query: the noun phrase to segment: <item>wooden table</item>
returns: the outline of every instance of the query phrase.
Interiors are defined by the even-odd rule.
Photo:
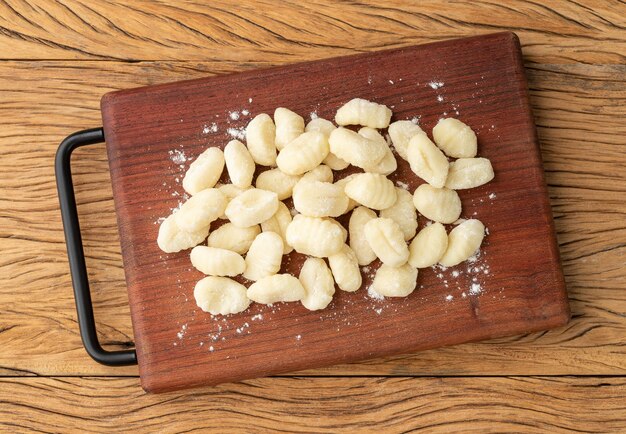
[[[275,429],[286,431],[424,431],[626,432],[626,185],[626,6],[619,2],[581,1],[530,2],[485,1],[448,4],[444,2],[347,4],[288,2],[173,2],[9,1],[0,3],[0,248],[0,431],[188,431],[212,428],[226,432]],[[53,157],[59,141],[72,131],[100,125],[99,98],[106,91],[490,32],[512,29],[521,39],[573,316],[570,325],[552,331],[384,359],[165,395],[145,395],[139,386],[136,367],[110,368],[95,364],[85,353],[79,338],[53,174]],[[76,152],[73,163],[79,208],[100,339],[109,348],[131,348],[133,342],[105,149],[99,145]]]

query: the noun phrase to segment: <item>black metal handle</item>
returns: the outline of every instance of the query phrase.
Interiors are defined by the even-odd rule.
[[[80,229],[71,173],[71,155],[74,150],[81,146],[104,142],[104,132],[102,128],[94,128],[77,132],[65,138],[61,143],[57,151],[55,161],[55,169],[58,193],[72,281],[80,332],[83,344],[88,354],[96,361],[102,364],[112,366],[120,366],[137,364],[136,350],[110,351],[103,349],[98,340],[95,323]]]

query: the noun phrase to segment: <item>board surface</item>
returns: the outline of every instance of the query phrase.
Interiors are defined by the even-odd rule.
[[[142,386],[156,392],[230,381],[556,327],[568,321],[569,311],[534,125],[527,98],[526,84],[517,37],[509,32],[445,42],[111,93],[102,98],[102,112]],[[392,120],[416,118],[428,134],[441,116],[458,116],[478,133],[479,155],[491,159],[497,177],[484,187],[460,191],[464,217],[478,217],[490,231],[476,261],[447,269],[420,269],[417,290],[407,298],[375,300],[366,292],[378,264],[364,271],[364,287],[354,294],[338,292],[328,309],[311,313],[297,303],[268,306],[252,305],[248,311],[225,318],[212,317],[196,307],[192,288],[203,275],[191,268],[187,252],[165,255],[156,245],[159,218],[169,215],[182,199],[182,177],[191,160],[209,146],[223,146],[243,129],[252,116],[285,106],[308,118],[311,112],[330,120],[339,106],[355,96],[387,104],[395,112]],[[399,170],[389,177],[412,190],[422,183],[398,157]],[[283,271],[297,274],[303,258],[293,252],[286,260]]]

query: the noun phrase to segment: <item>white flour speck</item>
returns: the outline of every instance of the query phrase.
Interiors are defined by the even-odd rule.
[[[452,272],[452,276],[456,278],[457,277],[460,275],[460,272],[456,270],[455,270]]]
[[[251,319],[252,321],[263,320],[263,315],[261,314],[257,314],[253,316],[252,317]]]
[[[232,127],[227,129],[227,133],[233,138],[240,140],[244,140],[246,136],[245,133],[245,127],[237,128],[232,128]]]
[[[210,125],[205,124],[202,131],[203,133],[204,134],[215,133],[218,131],[218,127],[216,123],[214,122]]]
[[[421,116],[416,116],[412,118],[411,121],[414,124],[419,125],[419,123]]]
[[[384,300],[384,296],[378,293],[370,286],[367,290],[368,294],[369,297],[374,299],[377,300]]]
[[[494,192],[490,193],[488,197],[489,197],[490,200],[494,200],[497,196],[496,193],[492,193]]]
[[[177,149],[168,151],[171,161],[175,164],[181,165],[187,161],[187,157],[185,155],[184,151],[183,151]]]
[[[453,295],[450,294],[445,297],[446,301],[450,301],[453,300],[454,296],[453,298]]]
[[[212,352],[214,351],[214,347],[213,346],[209,346],[209,351]]]
[[[380,308],[373,308],[374,312],[376,312],[379,316],[382,313],[383,309],[379,307]]]
[[[433,89],[438,89],[444,86],[444,83],[439,81],[434,81],[434,80],[428,83],[428,85]]]
[[[249,103],[252,103],[253,99],[250,97],[248,100]]]
[[[482,286],[478,283],[472,283],[470,286],[470,288],[469,293],[472,295],[476,295],[481,293],[482,291]]]
[[[185,325],[182,325],[181,329],[177,334],[177,336],[179,340],[182,340],[186,333],[187,328],[187,324],[183,324]]]
[[[231,120],[238,120],[240,117],[240,113],[237,111],[232,111],[228,113]]]
[[[309,116],[311,120],[316,119],[318,118],[318,114],[314,111],[310,113]]]
[[[437,95],[437,100],[438,102],[442,102],[444,99],[442,95]],[[444,115],[446,114],[445,112]]]
[[[300,341],[302,337],[301,335],[296,335],[296,340]]]
[[[243,109],[241,112],[242,115],[247,116],[251,113],[250,112],[248,109]]]
[[[408,191],[409,190],[409,186],[408,184],[398,180],[397,179],[396,184],[397,186],[403,189]]]
[[[392,84],[394,84],[394,81],[392,80],[388,80],[390,84],[394,85]]]

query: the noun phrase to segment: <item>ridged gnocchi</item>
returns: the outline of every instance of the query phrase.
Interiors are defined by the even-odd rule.
[[[176,214],[172,214],[163,221],[160,226],[157,238],[157,243],[160,249],[166,253],[173,253],[193,247],[199,244],[205,240],[209,233],[209,226],[204,227],[192,232],[185,231],[179,227],[176,221]]]
[[[252,119],[246,128],[246,136],[247,146],[250,153],[255,162],[259,165],[266,166],[271,166],[275,165],[277,155],[275,143],[276,129],[274,122],[269,115],[263,113],[256,116]]]
[[[289,143],[295,139],[304,132],[304,119],[296,113],[286,108],[280,107],[275,110],[274,115],[274,119],[276,131],[275,144],[276,148],[280,151]]]
[[[208,226],[214,221],[218,219],[224,212],[226,207],[227,201],[226,197],[217,189],[213,188],[208,188],[197,193],[186,201],[174,215],[178,226],[183,230],[189,232],[194,232]]]
[[[256,281],[260,279],[277,273],[280,269],[283,252],[283,241],[281,236],[274,232],[262,232],[253,241],[245,258],[245,270],[243,273],[243,277],[249,280]]]
[[[269,219],[261,223],[262,232],[274,232],[280,235],[283,241],[283,254],[288,254],[294,249],[286,242],[286,230],[292,220],[292,216],[288,208],[283,202],[279,202],[278,208],[274,215]]]
[[[288,226],[286,235],[288,244],[292,246],[297,252],[316,257],[327,257],[340,251],[346,239],[346,235],[345,231],[341,225],[332,219],[312,217],[307,217],[298,213],[293,219],[290,225]]]
[[[398,267],[394,267],[384,264],[377,270],[372,286],[372,289],[377,293],[383,296],[390,297],[404,297],[409,295],[415,290],[417,283],[418,270],[409,264]]]
[[[396,191],[393,183],[383,175],[371,173],[365,173],[354,176],[345,186],[345,194],[360,204],[373,209],[381,210],[392,206],[396,200]]]
[[[360,125],[372,128],[386,128],[389,124],[392,114],[391,110],[387,106],[369,101],[361,98],[354,98],[339,108],[336,113],[335,122],[339,125]]]
[[[335,185],[339,186],[344,192],[345,194],[345,186],[350,180],[354,178],[357,174],[353,174],[335,182]],[[357,206],[358,206],[358,203],[352,199],[353,198],[348,197],[348,204],[346,209],[343,214],[344,214],[352,210]]]
[[[255,184],[256,188],[271,191],[277,194],[278,200],[284,200],[292,196],[292,192],[294,187],[301,177],[294,175],[290,175],[283,172],[278,168],[274,168],[263,172],[258,175]]]
[[[377,141],[368,139],[353,131],[342,127],[334,129],[329,137],[330,152],[348,163],[361,168],[371,167],[376,165],[385,157],[388,147],[387,145]]]
[[[477,152],[477,137],[473,130],[467,125],[455,118],[441,119],[433,129],[433,138],[438,147],[443,150],[446,155],[455,158],[468,158],[476,156]]]
[[[225,277],[207,276],[196,283],[194,290],[194,296],[197,306],[204,311],[214,315],[226,315],[238,313],[247,309],[250,304],[250,300],[247,296],[247,290],[245,286],[229,278]]]
[[[407,150],[408,161],[413,172],[434,187],[440,188],[444,186],[447,178],[449,168],[449,164],[446,157],[425,134],[418,134],[410,140]]]
[[[377,218],[368,222],[364,228],[365,236],[368,243],[379,259],[385,264],[394,267],[399,267],[407,262],[409,255],[409,251],[401,230],[396,222],[387,218]]]
[[[302,300],[306,294],[305,289],[297,278],[288,274],[275,274],[263,278],[257,281],[250,286],[247,291],[247,297],[251,300],[263,304],[271,304],[279,302],[292,302]]]
[[[311,217],[336,217],[342,215],[346,210],[348,206],[349,200],[342,187],[329,182],[311,181],[300,181],[294,188],[293,193],[293,201],[295,209],[303,215]]]
[[[253,241],[261,231],[259,224],[244,228],[236,226],[232,223],[228,222],[211,232],[206,243],[210,247],[215,247],[233,251],[241,255],[245,254],[249,249]]]
[[[380,217],[393,219],[397,223],[402,231],[405,240],[409,240],[415,236],[418,225],[417,214],[413,201],[413,197],[411,193],[402,188],[396,187],[396,200],[393,205],[380,211]]]
[[[408,120],[401,120],[389,124],[388,133],[391,139],[393,146],[400,157],[408,161],[407,149],[410,141],[415,135],[421,134],[425,134],[423,130],[416,124]]]
[[[476,252],[480,246],[484,237],[485,231],[484,225],[478,219],[470,219],[461,223],[452,230],[448,236],[448,245],[444,254],[439,263],[445,266],[454,266],[466,260]]]
[[[423,228],[415,237],[411,242],[409,248],[410,254],[408,259],[408,263],[415,268],[426,268],[437,264],[444,254],[448,245],[448,236],[444,227],[441,223],[435,222]]]
[[[452,223],[458,219],[461,213],[462,209],[461,201],[456,191],[445,188],[436,188],[428,184],[422,184],[414,191],[413,202],[418,212],[427,218],[431,220],[446,224]]]
[[[252,188],[242,193],[238,196],[231,200],[226,208],[225,213],[232,223],[240,227],[249,227],[259,224],[273,216],[278,207],[278,198],[276,193],[256,188]]]
[[[221,176],[225,163],[224,154],[222,150],[216,147],[209,147],[192,162],[185,175],[182,184],[185,191],[191,195],[208,188],[214,187]]]
[[[368,127],[363,127],[357,133],[368,139],[378,141],[386,147],[385,155],[377,164],[363,168],[367,172],[376,173],[385,175],[389,175],[397,169],[397,162],[384,137],[377,131]]]
[[[445,186],[447,188],[456,190],[473,188],[487,183],[494,178],[494,172],[490,161],[485,158],[460,158],[450,164],[448,175]]]
[[[330,268],[335,281],[341,290],[348,292],[353,292],[359,289],[362,283],[362,278],[357,258],[355,253],[349,246],[344,244],[342,248],[339,252],[328,257]]]
[[[328,139],[331,133],[336,127],[333,123],[325,119],[321,118],[313,118],[306,126],[305,131],[318,131],[324,134]],[[331,151],[327,156],[322,162],[333,170],[343,170],[350,164],[335,155]]]
[[[216,276],[235,276],[243,273],[246,267],[246,265],[242,256],[232,251],[220,248],[204,246],[196,246],[191,250],[190,259],[193,266],[198,270],[207,275]]]
[[[321,132],[311,131],[302,134],[292,141],[281,150],[276,160],[277,167],[285,173],[291,175],[301,175],[319,166],[328,154],[329,150],[328,139]]]
[[[332,300],[335,290],[335,283],[331,272],[323,259],[317,258],[307,258],[302,267],[299,276],[299,280],[306,293],[301,300],[301,302],[305,308],[312,311],[323,309],[328,306]]]
[[[364,228],[369,221],[378,218],[375,212],[365,207],[361,206],[353,210],[353,211],[349,221],[349,245],[355,253],[359,265],[364,266],[369,264],[376,259],[376,255],[370,246],[365,236]]]
[[[224,149],[224,158],[228,173],[231,180],[232,184],[240,188],[247,188],[251,186],[252,180],[255,170],[255,163],[246,146],[241,142],[237,140],[233,140],[228,143]]]

